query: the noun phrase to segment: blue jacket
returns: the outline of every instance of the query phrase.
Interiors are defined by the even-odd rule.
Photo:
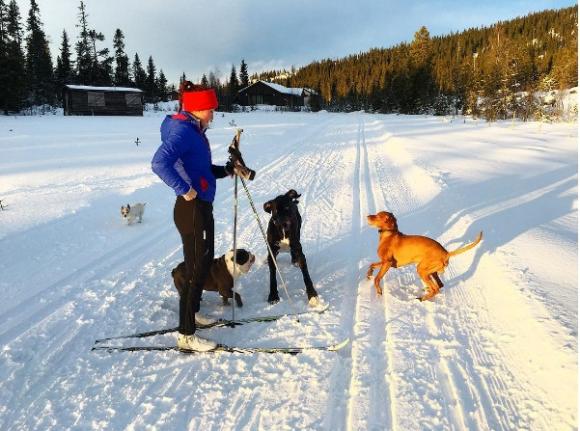
[[[162,142],[152,159],[152,170],[170,187],[174,190],[176,195],[183,195],[189,191],[190,186],[197,191],[197,198],[207,202],[213,202],[216,189],[216,178],[221,178],[227,175],[224,166],[216,166],[212,164],[211,149],[207,138],[198,121],[190,114],[185,111],[174,115],[166,116],[160,128]]]

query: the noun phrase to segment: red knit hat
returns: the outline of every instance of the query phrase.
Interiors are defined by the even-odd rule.
[[[190,112],[216,109],[218,106],[218,100],[214,89],[205,89],[197,91],[186,91],[181,94],[182,110]]]

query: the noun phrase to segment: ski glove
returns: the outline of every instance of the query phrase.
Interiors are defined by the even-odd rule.
[[[238,161],[233,162],[233,170],[234,174],[241,178],[245,180],[252,180],[255,176],[255,172],[245,166]]]
[[[231,176],[230,177],[234,175],[234,166],[232,161],[228,161],[224,167],[224,169],[227,175]]]

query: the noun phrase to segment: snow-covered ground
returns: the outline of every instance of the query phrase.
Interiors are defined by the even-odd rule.
[[[221,353],[185,355],[176,352],[126,353],[90,352],[95,338],[176,326],[178,302],[169,272],[181,259],[180,242],[172,221],[174,195],[150,171],[150,160],[159,143],[160,113],[138,118],[93,117],[0,117],[0,294],[0,429],[19,430],[465,430],[564,430],[577,428],[578,167],[577,124],[491,123],[467,119],[393,115],[256,112],[218,115],[209,135],[216,164],[223,162],[236,125],[243,128],[242,149],[247,163],[259,172],[249,187],[264,223],[263,203],[293,187],[302,194],[303,244],[316,288],[330,307],[325,314],[202,331],[204,335],[220,342],[242,346],[323,345],[350,337],[350,345],[339,352],[309,352],[298,355]],[[367,265],[376,259],[377,232],[366,225],[365,215],[382,210],[394,212],[402,232],[429,235],[451,250],[474,239],[483,230],[485,240],[475,249],[452,259],[443,279],[446,285],[434,300],[422,304],[415,299],[423,290],[412,266],[391,270],[386,277],[383,297],[378,297],[365,275]],[[266,248],[243,190],[240,195],[239,244],[258,254],[257,264],[239,284],[245,306],[235,314],[242,317],[293,311],[287,299],[269,306]],[[232,246],[233,180],[219,180],[215,206],[217,256]],[[307,309],[302,276],[285,254],[279,260],[296,309]],[[143,224],[126,225],[120,221],[120,205],[136,202],[147,202]],[[216,317],[232,317],[215,292],[205,293],[201,311]],[[174,344],[173,334],[146,340],[123,340],[117,343]]]

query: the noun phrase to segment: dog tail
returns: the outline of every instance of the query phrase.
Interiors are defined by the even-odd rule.
[[[457,255],[465,252],[473,248],[481,241],[482,237],[482,233],[481,231],[477,237],[476,237],[475,241],[465,246],[453,251],[447,253],[449,257]]]

